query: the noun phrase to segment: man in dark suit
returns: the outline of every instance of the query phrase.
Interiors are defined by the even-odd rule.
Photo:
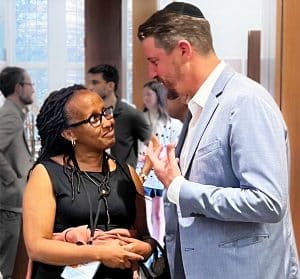
[[[103,64],[92,67],[88,70],[87,79],[87,87],[91,90],[97,92],[104,102],[105,107],[110,107],[111,105],[114,109],[115,127],[114,125],[116,142],[111,148],[110,153],[120,161],[123,161],[135,168],[137,164],[138,150],[138,140],[144,142],[148,142],[151,136],[152,132],[151,126],[147,122],[144,117],[143,114],[132,106],[123,101],[118,97],[117,92],[119,81],[119,74],[116,68],[107,64]]]
[[[24,69],[17,67],[5,67],[0,74],[0,89],[5,99],[3,106],[0,109],[0,269],[4,278],[11,278],[14,266],[21,226],[22,200],[22,194],[28,172],[32,164],[32,157],[27,144],[24,133],[24,121],[27,110],[27,106],[33,103],[33,97],[34,89],[29,75]]]

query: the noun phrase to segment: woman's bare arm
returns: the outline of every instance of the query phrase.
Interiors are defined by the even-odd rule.
[[[24,236],[25,242],[29,257],[33,260],[55,265],[69,265],[83,263],[93,261],[100,261],[110,267],[127,268],[131,266],[131,261],[141,260],[141,256],[131,252],[126,251],[117,241],[102,245],[85,245],[79,246],[75,244],[65,242],[52,239],[56,208],[56,202],[52,187],[51,181],[47,172],[44,166],[40,164],[34,168],[24,192],[23,203],[23,216]]]

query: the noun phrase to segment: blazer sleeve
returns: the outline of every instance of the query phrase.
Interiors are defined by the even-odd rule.
[[[282,219],[286,209],[288,198],[288,144],[287,131],[279,109],[267,98],[258,97],[254,95],[238,98],[232,107],[228,123],[223,120],[223,125],[228,125],[228,144],[222,143],[221,152],[227,155],[227,163],[237,180],[239,185],[213,185],[197,183],[197,179],[185,180],[181,187],[179,198],[179,206],[183,217],[200,216],[226,221],[257,222],[266,222],[271,223],[278,222]],[[222,175],[221,181],[226,181],[226,173],[221,170],[217,175]],[[201,158],[197,161],[192,162],[192,164],[201,164]],[[204,172],[209,170],[199,169]]]

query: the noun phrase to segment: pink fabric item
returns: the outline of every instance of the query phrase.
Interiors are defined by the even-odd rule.
[[[110,240],[117,239],[118,235],[128,237],[136,237],[136,231],[132,230],[124,229],[120,228],[116,229],[113,229],[109,231],[103,231],[99,229],[96,229],[93,237],[91,237],[91,232],[87,225],[82,226],[69,228],[60,233],[53,233],[53,239],[72,243],[79,244],[94,244],[96,245],[105,243]]]
[[[110,241],[118,238],[118,236],[131,237],[136,237],[136,230],[131,230],[119,228],[107,231],[103,231],[99,229],[96,229],[93,237],[91,237],[91,232],[87,225],[82,225],[84,226],[72,227],[67,229],[62,232],[58,233],[54,233],[52,239],[62,241],[68,242],[80,245],[85,245],[90,244],[95,245],[99,245],[107,243]],[[26,279],[31,279],[32,271],[32,262],[29,258],[28,268],[27,269]]]

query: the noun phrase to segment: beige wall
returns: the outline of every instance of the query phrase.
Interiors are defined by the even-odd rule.
[[[145,1],[137,0],[132,0],[133,6],[132,12],[133,28],[132,38],[133,42],[132,41],[133,49],[133,71],[132,75],[133,85],[133,99],[132,97],[133,102],[137,107],[141,109],[143,104],[142,97],[142,89],[144,84],[149,80],[148,76],[147,63],[141,47],[141,43],[139,41],[137,37],[137,33],[138,27],[141,24],[151,15],[157,10],[157,0],[149,0]]]
[[[122,5],[121,0],[85,0],[85,71],[88,71],[89,68],[98,64],[106,63],[115,66],[121,74],[121,59],[122,49],[121,40],[122,36],[121,19]],[[119,88],[122,88],[121,83]]]

